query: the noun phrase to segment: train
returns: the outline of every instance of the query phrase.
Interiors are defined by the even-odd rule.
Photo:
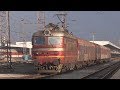
[[[33,44],[32,53],[32,58],[34,62],[35,69],[40,73],[58,73],[65,72],[71,70],[78,69],[85,66],[97,63],[100,63],[109,61],[111,57],[110,50],[109,48],[102,46],[99,45],[88,41],[77,37],[72,34],[74,33],[71,33],[66,29],[55,24],[51,23],[49,23],[49,24],[45,26],[45,30],[35,32],[32,36],[32,46]]]

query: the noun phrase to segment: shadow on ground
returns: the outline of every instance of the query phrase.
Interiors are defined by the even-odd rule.
[[[12,64],[12,68],[9,68],[9,65],[5,63],[0,64],[0,74],[33,74],[37,73],[35,72],[33,63],[23,62],[13,62]]]

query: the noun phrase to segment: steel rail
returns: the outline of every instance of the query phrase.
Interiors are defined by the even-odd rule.
[[[116,72],[117,72],[118,69],[120,69],[120,61],[118,62],[113,64],[101,69],[100,70],[86,76],[80,79],[108,79]]]

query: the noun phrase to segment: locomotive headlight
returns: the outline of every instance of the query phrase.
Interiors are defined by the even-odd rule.
[[[45,36],[49,36],[51,34],[50,30],[44,30],[44,34]]]
[[[39,54],[42,54],[42,52],[39,52]]]
[[[51,32],[47,30],[43,32],[45,33],[44,34],[48,35],[48,34]]]
[[[36,52],[36,55],[46,54],[45,53],[41,52]]]
[[[36,52],[36,56],[37,55],[40,53]]]

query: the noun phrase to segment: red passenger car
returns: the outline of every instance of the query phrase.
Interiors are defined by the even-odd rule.
[[[101,46],[101,60],[105,61],[103,60],[109,60],[111,56],[110,51],[111,50],[103,46]]]
[[[106,59],[110,58],[109,52],[111,51],[106,48],[104,48],[98,45],[82,39],[78,38],[74,36],[66,30],[61,27],[59,27],[56,25],[50,23],[46,26],[44,31],[39,31],[34,33],[32,37],[32,41],[33,47],[32,52],[32,56],[35,63],[35,68],[41,73],[52,73],[61,72],[69,70],[72,70],[76,68],[76,69],[86,65],[94,63],[97,61],[99,62],[102,59]]]

